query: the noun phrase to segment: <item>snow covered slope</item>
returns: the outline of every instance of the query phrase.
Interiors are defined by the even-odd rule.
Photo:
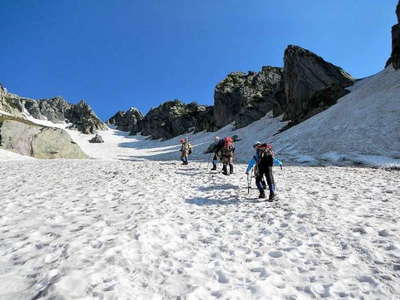
[[[256,189],[247,193],[246,181],[242,172],[226,177],[221,174],[209,174],[205,163],[193,163],[187,167],[173,162],[138,162],[91,160],[33,160],[27,161],[1,162],[0,170],[0,300],[41,299],[139,299],[322,299],[398,299],[400,292],[400,238],[399,225],[400,177],[398,171],[337,167],[288,167],[282,171],[275,170],[280,200],[274,203],[258,202]]]
[[[400,71],[394,71],[391,66],[378,74],[360,81],[352,88],[352,92],[339,100],[339,103],[296,126],[286,131],[272,139],[276,150],[283,154],[295,156],[300,154],[313,156],[318,159],[341,158],[355,161],[382,156],[400,159]],[[397,160],[392,160],[394,164]]]
[[[179,136],[166,141],[151,140],[142,136],[128,136],[127,133],[115,130],[101,131],[105,144],[91,144],[87,141],[93,136],[82,134],[73,130],[67,130],[72,137],[88,155],[94,158],[117,160],[171,160],[178,159],[179,139],[187,136],[195,147],[191,160],[209,160],[209,155],[202,154],[216,136],[238,135],[242,140],[236,144],[236,161],[241,162],[247,161],[254,151],[251,147],[255,141],[259,141],[272,143],[278,156],[287,163],[314,165],[339,164],[337,165],[360,164],[389,167],[400,167],[400,71],[394,71],[392,67],[388,67],[380,73],[360,81],[351,88],[352,92],[339,100],[337,104],[294,127],[279,134],[275,135],[286,123],[277,118],[273,118],[270,114],[244,128],[233,131],[231,124],[214,133],[204,132]],[[44,125],[51,126],[52,122],[30,119]],[[52,125],[65,128],[67,124],[54,124]]]
[[[352,88],[352,92],[339,100],[337,104],[315,116],[294,127],[279,134],[275,135],[286,123],[277,118],[273,118],[270,114],[244,128],[233,131],[230,125],[214,133],[199,133],[188,136],[194,146],[194,153],[191,158],[196,159],[206,160],[210,157],[202,153],[213,140],[215,136],[239,135],[242,140],[237,143],[236,160],[240,162],[246,162],[253,153],[251,146],[257,140],[272,143],[278,156],[288,162],[301,163],[315,165],[335,164],[344,165],[353,163],[387,167],[400,166],[400,71],[395,71],[390,67],[378,74],[357,82]],[[70,130],[70,134],[77,140],[84,151],[93,157],[107,159],[127,159],[138,160],[142,159],[167,160],[178,158],[179,140],[186,135],[179,136],[164,142],[151,140],[140,136],[129,136],[125,133],[114,130],[102,133],[106,144],[89,144],[86,136]]]

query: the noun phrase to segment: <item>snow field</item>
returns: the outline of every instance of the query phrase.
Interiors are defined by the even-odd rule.
[[[31,160],[2,162],[0,166],[0,291],[0,299],[175,299],[179,296],[189,299],[289,299],[335,298],[394,299],[400,295],[400,239],[398,222],[400,194],[400,172],[375,169],[325,167],[287,167],[282,171],[275,167],[274,172],[278,187],[279,202],[258,202],[257,191],[253,188],[248,196],[243,164],[236,166],[236,174],[226,177],[220,174],[211,174],[205,163],[194,162],[185,167],[175,162],[151,162],[81,160]]]

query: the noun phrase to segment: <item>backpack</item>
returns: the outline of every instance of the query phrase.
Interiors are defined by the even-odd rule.
[[[234,143],[232,138],[230,137],[225,137],[223,140],[223,146],[221,150],[223,156],[232,156],[234,149]]]
[[[260,150],[258,154],[258,159],[256,163],[257,168],[263,170],[264,170],[268,167],[272,167],[273,163],[273,157],[274,155],[272,149],[272,145],[266,143],[259,146],[261,147],[257,148]]]

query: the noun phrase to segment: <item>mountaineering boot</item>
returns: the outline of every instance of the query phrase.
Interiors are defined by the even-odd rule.
[[[265,190],[267,187],[265,180],[263,179],[261,182],[262,185]]]
[[[233,165],[231,164],[229,165],[230,169],[230,174],[233,174],[234,172]]]
[[[275,193],[271,192],[273,193],[270,193],[269,198],[269,202],[272,202],[273,201],[275,197]]]
[[[265,194],[263,190],[261,193],[260,191],[260,194],[258,198],[260,199],[264,199],[265,198]]]
[[[227,167],[225,164],[223,167],[222,173],[225,175],[229,175],[227,171]]]

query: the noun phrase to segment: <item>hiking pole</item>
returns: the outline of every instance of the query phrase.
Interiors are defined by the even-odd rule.
[[[250,174],[247,174],[247,181],[248,195],[250,193],[251,185],[251,176],[249,180],[249,178]]]
[[[209,168],[210,160],[211,162],[211,157],[213,153],[210,153],[209,160],[208,158],[207,170]]]

